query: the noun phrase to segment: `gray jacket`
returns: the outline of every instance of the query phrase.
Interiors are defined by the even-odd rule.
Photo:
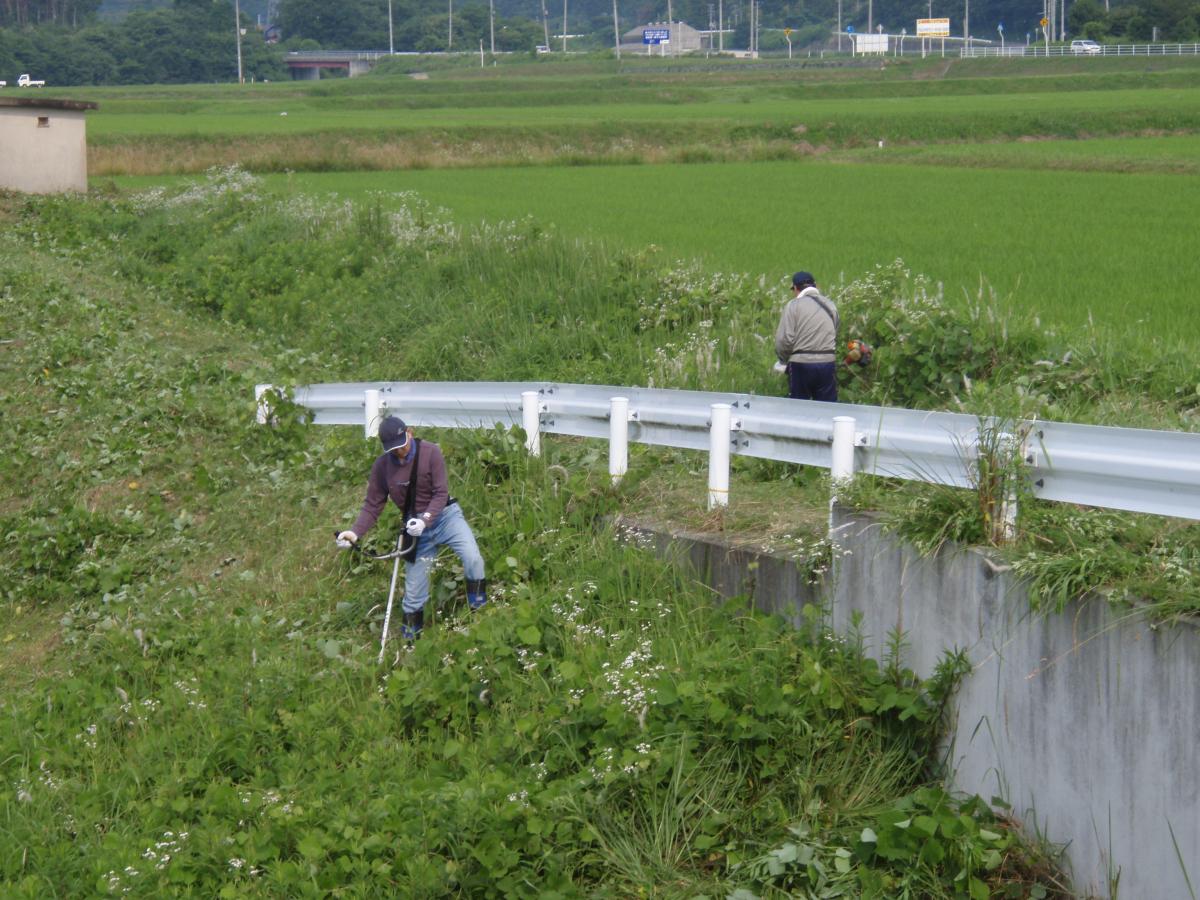
[[[814,285],[804,289],[784,307],[775,337],[775,348],[779,362],[826,363],[836,361],[836,344],[839,319],[836,306],[819,292]]]

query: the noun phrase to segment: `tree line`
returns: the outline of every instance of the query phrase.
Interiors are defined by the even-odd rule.
[[[236,80],[235,15],[232,0],[176,0],[155,8],[134,11],[113,22],[99,18],[101,0],[0,0],[0,81],[28,71],[56,85],[214,82]],[[528,51],[545,42],[557,50],[565,19],[573,50],[610,48],[613,39],[612,0],[495,0],[494,6],[480,0],[431,4],[426,0],[392,0],[390,36],[387,0],[279,0],[277,20],[283,39],[279,45],[267,44],[250,15],[241,16],[243,73],[248,80],[287,78],[281,55],[288,49],[347,49],[431,52],[496,48],[500,52]],[[792,42],[799,47],[828,43],[839,18],[863,31],[869,22],[895,34],[905,27],[914,32],[916,18],[949,16],[953,33],[960,33],[965,0],[834,0],[760,0],[760,49],[783,45],[782,27],[793,28]],[[1113,41],[1200,41],[1200,0],[1072,0],[1067,11],[1067,36]],[[725,47],[748,46],[749,0],[674,0],[671,16],[701,29],[722,25],[733,32],[725,39]],[[1036,41],[1040,6],[1032,8],[1027,0],[976,0],[970,11],[973,35],[993,38],[1002,22],[1010,43],[1028,35]],[[665,0],[618,0],[621,31],[666,18]]]

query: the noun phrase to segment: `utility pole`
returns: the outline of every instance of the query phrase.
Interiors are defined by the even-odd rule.
[[[449,51],[452,47],[453,37],[453,0],[448,0],[448,7],[449,11],[448,16],[448,44],[447,48]]]
[[[837,9],[837,34],[838,44],[837,49],[839,53],[842,51],[842,34],[843,30],[842,21],[842,0],[838,0]]]
[[[671,0],[668,0],[667,4],[668,10],[668,39],[671,50],[671,55],[675,55],[674,40],[673,28],[672,24],[673,20],[672,7]]]
[[[567,0],[563,0],[562,50],[565,55],[567,48],[567,25],[568,21],[567,14],[568,5]]]
[[[619,62],[621,58],[620,41],[619,25],[617,5],[617,0],[613,0],[613,17],[616,57]]]
[[[719,46],[719,51],[723,52],[724,46],[723,8],[723,0],[719,0],[718,5],[718,24]]]
[[[490,35],[490,50],[493,56],[495,55],[495,23],[494,0],[489,0],[489,13]]]
[[[388,0],[388,23],[389,45],[389,54],[394,55],[393,22],[393,17],[392,0]]]
[[[244,84],[243,64],[241,42],[240,5],[238,0],[234,0],[235,10],[235,30],[238,84]]]
[[[873,4],[872,0],[868,0],[868,16],[867,33],[870,34],[873,30]]]
[[[548,27],[548,15],[545,0],[542,0],[541,8],[542,12],[544,35],[544,44],[549,51],[550,46]]]

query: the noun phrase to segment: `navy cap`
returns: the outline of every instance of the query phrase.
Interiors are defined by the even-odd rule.
[[[403,420],[395,416],[389,416],[381,422],[379,429],[379,437],[385,453],[404,447],[407,441],[407,427]]]
[[[800,287],[807,285],[815,285],[815,279],[813,275],[806,271],[798,271],[793,275],[792,280],[793,286]]]

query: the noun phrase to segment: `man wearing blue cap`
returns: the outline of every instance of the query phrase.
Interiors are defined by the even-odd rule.
[[[476,611],[487,603],[485,565],[474,535],[458,504],[448,493],[448,483],[444,457],[437,444],[416,439],[400,418],[390,415],[380,424],[379,435],[384,451],[375,461],[370,472],[365,501],[354,525],[336,536],[339,542],[355,543],[374,526],[389,497],[399,509],[404,510],[411,481],[414,492],[412,514],[405,524],[406,532],[417,540],[416,554],[410,562],[406,560],[402,636],[409,641],[416,640],[423,627],[423,609],[429,597],[430,569],[441,546],[448,545],[462,560],[469,608]]]
[[[836,306],[819,292],[812,274],[804,270],[793,274],[792,285],[793,297],[784,308],[775,337],[775,347],[779,363],[787,368],[790,398],[837,402],[836,365],[836,344],[839,319]]]

